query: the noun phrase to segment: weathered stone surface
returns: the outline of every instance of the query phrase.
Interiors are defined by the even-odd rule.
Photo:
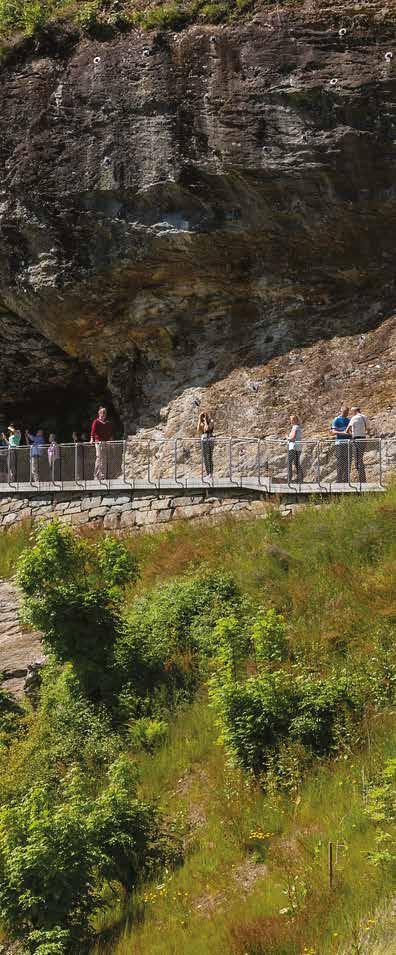
[[[89,522],[89,514],[85,511],[83,512],[73,513],[71,516],[71,524],[78,526],[85,524]]]
[[[136,511],[129,511],[122,513],[120,522],[122,528],[126,528],[134,526],[136,523]]]
[[[366,7],[332,4],[259,10],[253,21],[222,27],[199,25],[179,33],[131,32],[107,42],[85,40],[53,57],[38,39],[34,56],[1,68],[0,108],[2,201],[0,215],[0,340],[3,357],[2,390],[10,405],[42,407],[49,394],[59,403],[107,384],[129,431],[141,426],[147,435],[189,436],[191,447],[177,450],[178,469],[192,453],[197,408],[208,404],[215,415],[217,433],[283,434],[291,407],[298,406],[307,434],[325,433],[341,398],[359,399],[371,415],[375,431],[395,431],[395,290],[394,273],[395,167],[394,160],[396,80],[395,59],[387,65],[383,55],[394,46],[396,31],[392,5],[375,2]]]
[[[153,499],[151,503],[151,510],[158,510],[169,509],[172,499],[168,497],[163,497],[165,498]]]
[[[17,518],[17,513],[15,512],[10,512],[4,516],[3,520],[3,524],[5,525],[10,524],[15,522]]]
[[[101,501],[102,505],[111,506],[117,505],[117,507],[129,504],[131,503],[131,498],[124,496],[118,497],[103,497]]]
[[[174,512],[171,508],[167,508],[167,509],[160,510],[156,512],[157,514],[157,519],[158,523],[162,523],[171,520],[172,517]]]
[[[157,522],[159,518],[159,512],[150,510],[146,510],[141,512],[137,511],[135,512],[136,516],[136,526],[146,525],[150,525]]]
[[[170,502],[172,507],[176,509],[180,508],[184,508],[187,506],[197,505],[202,503],[204,499],[202,495],[190,496],[187,495],[174,498]]]
[[[145,498],[137,498],[131,501],[130,506],[131,510],[140,510],[138,511],[151,508],[152,498],[147,497]]]
[[[104,517],[107,513],[108,512],[108,508],[106,507],[100,506],[95,508],[94,508],[89,511],[89,517],[91,521],[91,519],[100,518]]]
[[[5,683],[6,688],[20,695],[22,691],[28,665],[44,658],[39,633],[30,631],[22,627],[18,619],[20,597],[17,589],[11,582],[0,580],[0,672],[5,672],[7,679]]]
[[[115,530],[119,527],[120,523],[120,515],[111,512],[107,514],[104,518],[103,523],[103,528],[110,530]]]
[[[211,505],[201,504],[197,504],[184,507],[179,507],[175,513],[175,517],[182,519],[189,519],[203,516],[209,513],[211,509]]]

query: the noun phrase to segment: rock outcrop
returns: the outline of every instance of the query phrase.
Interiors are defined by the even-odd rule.
[[[36,664],[42,664],[44,657],[39,633],[30,631],[21,625],[19,618],[20,593],[15,585],[8,581],[0,580],[0,672],[4,679],[4,688],[18,695],[22,694],[28,674],[34,670]]]
[[[46,391],[60,405],[79,389],[78,400],[107,387],[127,430],[156,429],[171,435],[192,430],[198,407],[209,403],[219,432],[283,434],[288,412],[296,406],[305,420],[305,434],[324,431],[341,398],[361,400],[381,434],[395,431],[396,294],[394,268],[396,205],[396,29],[391,6],[373,3],[361,8],[339,5],[263,8],[250,21],[223,27],[197,25],[179,33],[133,31],[106,42],[75,38],[64,25],[37,42],[35,53],[16,55],[1,68],[0,343],[7,362],[3,400],[40,408]]]

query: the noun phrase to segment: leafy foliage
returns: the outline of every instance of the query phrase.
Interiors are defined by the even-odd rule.
[[[110,537],[101,539],[95,546],[77,536],[68,528],[53,521],[38,531],[34,546],[23,554],[19,562],[18,581],[25,595],[23,610],[26,620],[34,627],[42,631],[45,644],[60,662],[73,661],[86,692],[94,699],[106,698],[114,688],[113,651],[115,642],[120,630],[121,587],[126,583],[135,581],[138,573],[136,562],[122,543]]]
[[[175,699],[190,699],[200,677],[200,653],[209,656],[214,654],[216,643],[216,625],[219,618],[224,612],[241,606],[241,596],[232,576],[214,572],[180,578],[159,587],[136,599],[126,617],[122,631],[119,636],[115,653],[115,659],[132,691],[142,697],[163,685],[168,705]]]
[[[263,775],[284,742],[289,739],[301,744],[313,754],[320,756],[327,755],[336,749],[343,730],[351,718],[358,720],[363,711],[363,700],[358,682],[345,673],[331,675],[325,680],[306,675],[279,670],[250,678],[243,682],[213,680],[212,697],[216,707],[223,740],[232,758],[244,769],[258,776]]]
[[[266,611],[260,609],[253,620],[251,627],[251,634],[254,652],[257,663],[263,664],[274,663],[280,663],[287,657],[288,649],[285,621],[284,617],[273,609]]]
[[[2,688],[0,686],[0,749],[6,746],[12,738],[19,730],[23,714],[23,710],[14,698]]]
[[[89,918],[101,904],[99,889],[101,878],[115,879],[130,890],[142,875],[160,862],[158,818],[153,807],[136,799],[136,773],[123,756],[108,769],[105,784],[94,800],[87,787],[86,780],[77,769],[70,771],[64,779],[59,792],[48,784],[34,786],[19,803],[3,807],[0,812],[0,913],[12,934],[27,939],[32,951],[43,951],[43,933],[58,933],[57,942],[60,951],[72,949],[83,942],[89,933]],[[55,944],[54,938],[50,936],[51,945]]]

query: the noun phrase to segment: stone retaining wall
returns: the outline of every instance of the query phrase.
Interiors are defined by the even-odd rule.
[[[62,522],[76,526],[93,525],[114,531],[126,529],[154,529],[174,519],[214,519],[227,514],[264,512],[267,506],[264,494],[231,489],[227,490],[193,493],[176,493],[155,495],[151,492],[93,492],[87,495],[77,491],[26,495],[0,496],[0,529],[6,529],[26,519],[49,519],[56,517]]]

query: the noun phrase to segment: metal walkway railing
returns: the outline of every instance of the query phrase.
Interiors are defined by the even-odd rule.
[[[304,493],[344,493],[350,491],[374,491],[382,489],[391,472],[396,470],[396,438],[371,438],[354,441],[309,440],[300,442],[295,449],[289,450],[287,441],[269,438],[237,437],[155,439],[138,436],[122,441],[115,441],[98,444],[62,444],[54,454],[47,446],[23,446],[17,449],[0,448],[0,493],[32,492],[74,490],[84,492],[96,489],[162,489],[227,488],[238,487],[278,494],[287,492]]]

